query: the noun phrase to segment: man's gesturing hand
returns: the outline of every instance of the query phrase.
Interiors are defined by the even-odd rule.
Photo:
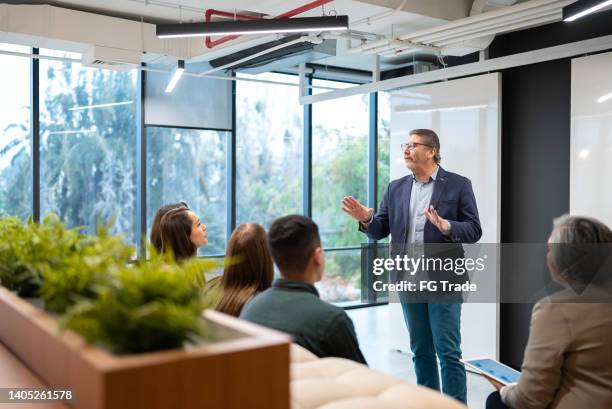
[[[424,209],[424,214],[429,221],[440,230],[443,234],[448,235],[450,228],[450,223],[439,215],[434,207],[432,206]]]
[[[358,221],[364,223],[362,222],[367,222],[371,219],[373,212],[373,208],[368,208],[363,205],[357,200],[351,196],[343,197],[342,204],[342,210]]]

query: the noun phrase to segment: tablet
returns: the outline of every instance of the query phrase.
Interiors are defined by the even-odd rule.
[[[473,360],[463,361],[466,365],[474,370],[499,382],[504,385],[517,382],[521,373],[499,362],[492,359],[477,359]]]

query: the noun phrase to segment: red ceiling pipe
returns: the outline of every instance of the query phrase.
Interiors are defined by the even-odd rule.
[[[213,9],[207,9],[205,13],[205,22],[207,23],[211,21],[211,17],[214,15],[239,19],[259,19],[258,17],[247,15],[231,13],[219,10]],[[233,35],[231,36],[226,36],[214,41],[208,35],[205,39],[205,43],[208,48],[212,48],[217,45],[225,42],[230,41],[239,37],[238,35]]]
[[[286,18],[292,17],[322,5],[332,2],[334,0],[316,0],[289,11],[275,17],[275,19]],[[217,15],[225,17],[233,17],[243,19],[260,19],[254,16],[231,13],[214,9],[208,9],[205,13],[205,22],[210,22],[212,15]],[[208,48],[212,48],[218,45],[235,39],[239,37],[239,35],[233,35],[229,36],[225,36],[213,41],[210,37],[206,37],[205,43]]]
[[[286,12],[282,14],[273,18],[288,18],[312,9],[329,3],[334,0],[317,0],[312,2],[311,2],[292,10]]]

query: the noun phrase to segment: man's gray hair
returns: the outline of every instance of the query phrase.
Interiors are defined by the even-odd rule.
[[[436,164],[439,164],[441,160],[440,149],[440,142],[437,134],[433,130],[429,129],[414,129],[410,131],[409,135],[416,135],[420,136],[424,138],[426,144],[431,146],[435,149],[434,160]]]
[[[561,275],[570,280],[586,284],[590,283],[605,264],[609,265],[611,252],[612,232],[606,225],[593,218],[566,215],[554,219],[554,226],[549,240],[550,248],[549,261]],[[604,274],[609,275],[610,271]]]

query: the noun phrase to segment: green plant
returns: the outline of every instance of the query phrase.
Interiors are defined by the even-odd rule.
[[[16,291],[20,297],[34,297],[39,296],[44,300],[45,310],[62,313],[79,298],[94,296],[93,288],[96,283],[105,280],[125,264],[133,253],[133,248],[123,243],[121,237],[112,237],[109,233],[110,224],[106,226],[98,224],[98,236],[91,236],[80,233],[80,228],[66,229],[57,215],[50,214],[39,225],[29,220],[26,226],[19,220],[14,218],[0,218],[0,283],[11,290]]]
[[[62,313],[81,298],[91,298],[95,296],[95,286],[109,279],[126,264],[134,253],[133,247],[126,245],[120,236],[114,237],[109,234],[111,223],[105,226],[98,223],[96,236],[63,234],[65,242],[58,253],[63,254],[62,260],[41,265],[42,282],[38,294],[44,301],[45,309],[56,312]]]
[[[2,219],[2,247],[0,251],[2,262],[0,269],[0,278],[2,285],[16,292],[23,297],[36,297],[43,281],[42,270],[46,268],[53,268],[63,263],[64,258],[70,253],[77,242],[78,236],[77,229],[65,229],[58,217],[52,214],[48,216],[39,224],[34,223],[31,218],[25,226],[18,220],[11,218]]]
[[[29,231],[23,224],[21,220],[12,217],[0,218],[0,283],[9,289],[15,291],[22,297],[29,297],[35,295],[41,283],[41,277],[37,268],[36,264],[29,255],[34,244],[31,239]],[[28,225],[31,226],[31,220]]]
[[[89,342],[101,345],[116,353],[136,353],[182,347],[186,342],[194,342],[207,332],[200,315],[203,309],[213,305],[213,297],[204,295],[203,284],[203,272],[215,265],[214,262],[196,259],[182,264],[176,264],[167,257],[154,255],[150,260],[124,267],[110,280],[99,287],[97,298],[80,302],[68,311],[64,321],[64,326],[80,334]]]
[[[178,347],[205,334],[205,328],[200,317],[202,309],[213,306],[217,295],[206,287],[205,272],[221,266],[213,260],[194,259],[177,264],[171,255],[159,255],[150,249],[151,259],[128,265],[129,259],[133,254],[133,248],[123,243],[122,237],[114,237],[109,234],[110,225],[98,225],[96,237],[82,234],[79,228],[67,229],[56,215],[49,215],[39,225],[30,220],[25,226],[18,218],[0,218],[0,283],[24,297],[40,296],[44,301],[45,309],[60,313],[68,312],[64,319],[65,326],[81,334],[90,342],[100,344],[117,353],[134,353]]]

